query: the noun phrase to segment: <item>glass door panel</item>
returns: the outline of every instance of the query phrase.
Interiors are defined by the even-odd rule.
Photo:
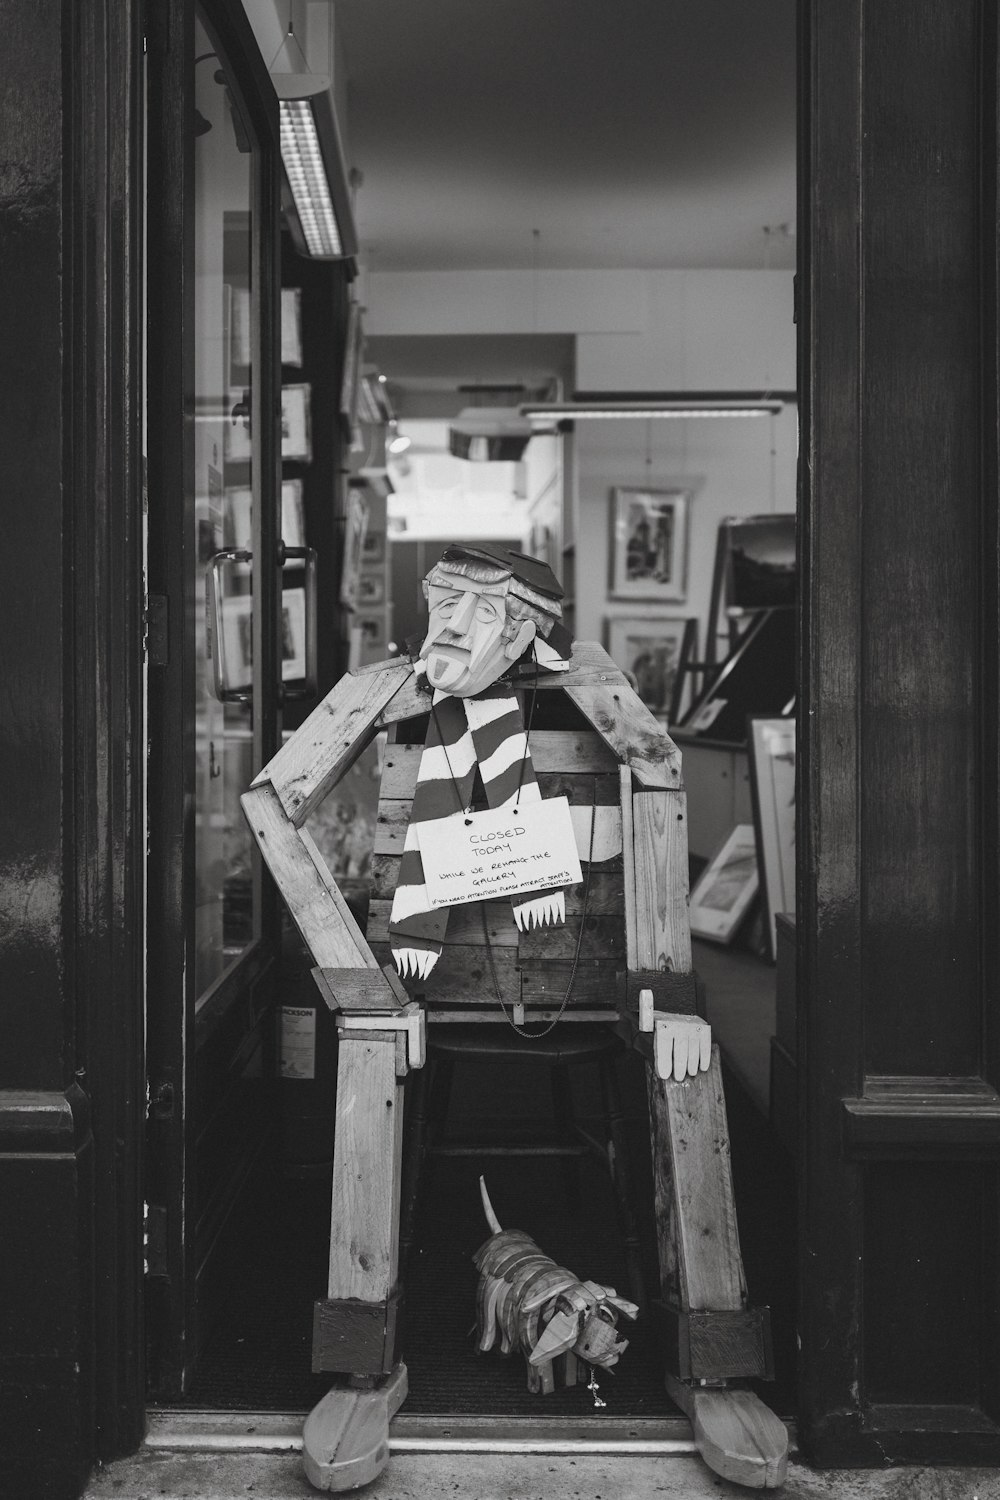
[[[254,702],[261,700],[253,666],[254,610],[252,523],[259,436],[252,430],[253,344],[253,153],[240,106],[199,8],[194,21],[194,106],[194,534],[190,539],[196,647],[195,660],[195,995],[198,1008],[258,934],[250,836],[238,801],[255,773]]]

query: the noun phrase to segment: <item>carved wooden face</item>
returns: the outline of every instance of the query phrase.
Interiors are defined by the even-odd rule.
[[[430,611],[428,630],[418,655],[426,662],[429,686],[455,696],[471,697],[489,687],[528,646],[536,633],[533,621],[508,621],[506,581],[484,584],[457,573],[450,576],[435,569],[435,582],[424,585]]]

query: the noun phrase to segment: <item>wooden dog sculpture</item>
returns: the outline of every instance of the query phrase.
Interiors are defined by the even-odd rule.
[[[562,1355],[562,1385],[576,1385],[579,1360],[608,1370],[614,1366],[629,1344],[616,1333],[619,1313],[634,1321],[639,1307],[616,1294],[615,1289],[590,1281],[584,1282],[543,1253],[531,1238],[520,1230],[503,1230],[490,1203],[483,1177],[479,1180],[486,1220],[493,1232],[473,1258],[480,1275],[477,1303],[478,1350],[483,1353],[494,1347],[499,1333],[501,1354],[510,1353],[518,1344],[527,1359],[529,1391],[547,1393],[555,1389],[554,1360]]]

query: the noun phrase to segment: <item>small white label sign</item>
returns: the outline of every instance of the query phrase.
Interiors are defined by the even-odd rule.
[[[311,1008],[285,1006],[281,1012],[281,1044],[280,1073],[282,1078],[301,1080],[315,1079],[316,1037],[316,1010]]]
[[[578,884],[583,878],[567,798],[555,797],[521,806],[516,813],[511,808],[454,815],[420,828],[420,848],[428,896],[432,908],[524,894],[541,889]]]

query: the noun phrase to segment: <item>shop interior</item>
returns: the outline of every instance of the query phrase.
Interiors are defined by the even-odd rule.
[[[694,965],[724,1065],[740,1238],[752,1301],[771,1306],[776,1382],[761,1393],[781,1416],[795,1415],[795,535],[797,428],[793,278],[795,259],[795,15],[792,3],[574,7],[573,35],[560,28],[571,7],[501,4],[470,29],[465,1],[415,7],[403,0],[268,5],[245,4],[271,73],[329,72],[359,246],[342,300],[331,286],[331,262],[303,254],[292,224],[281,235],[283,732],[292,732],[341,673],[405,653],[423,626],[422,578],[450,540],[495,540],[548,562],[565,587],[564,616],[575,638],[604,646],[681,748],[687,792]],[[501,1222],[526,1229],[556,1259],[624,1292],[632,1275],[606,1164],[584,1143],[608,1128],[597,1067],[554,1069],[527,1044],[513,1068],[470,1054],[431,1095],[432,1129],[406,1248],[403,1345],[411,1416],[601,1417],[584,1385],[543,1399],[526,1391],[522,1362],[474,1352],[474,1254],[486,1235],[477,1182],[484,1171]],[[196,345],[197,473],[192,585],[211,639],[196,658],[196,1006],[207,1035],[219,982],[253,937],[254,865],[238,799],[254,777],[257,742],[247,695],[253,669],[251,531],[253,445],[231,398],[252,385],[249,165],[215,63],[216,38],[198,22],[195,65],[197,209]],[[214,1270],[199,1293],[197,1350],[180,1385],[149,1360],[154,1404],[254,1411],[307,1411],[330,1383],[311,1371],[312,1306],[326,1286],[337,1036],[298,936],[285,921],[278,993],[238,1060],[247,1162],[210,1231]],[[380,735],[311,818],[310,831],[360,924],[372,923],[372,880],[396,833],[379,820],[379,779],[388,751]],[[643,1059],[622,1050],[616,1057],[645,1296],[655,1303],[658,1278]],[[611,1415],[639,1420],[669,1414],[652,1311],[602,1394]]]

